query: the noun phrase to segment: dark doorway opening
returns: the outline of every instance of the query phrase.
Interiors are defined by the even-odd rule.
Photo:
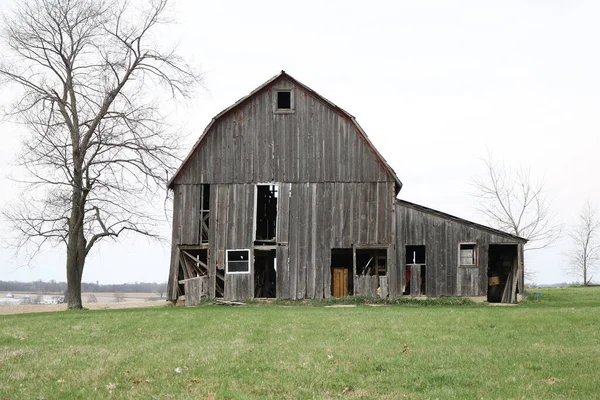
[[[254,298],[276,298],[276,268],[277,270],[276,261],[276,250],[254,250]]]
[[[201,205],[199,213],[199,238],[201,244],[209,244],[210,210],[210,184],[201,184]]]
[[[354,278],[354,295],[377,296],[387,297],[389,291],[389,286],[387,280],[387,249],[370,249],[360,248],[356,250],[356,275]]]
[[[518,257],[518,245],[514,244],[490,244],[488,254],[488,302],[495,303],[503,302],[503,298],[505,298],[507,290],[507,284],[512,285],[513,271],[517,269]]]
[[[257,185],[256,218],[255,244],[268,244],[276,242],[277,199],[278,193],[276,185]]]
[[[405,275],[405,283],[403,295],[419,296],[426,295],[426,246],[422,245],[411,245],[406,246],[405,257],[405,267],[404,271]]]
[[[353,293],[353,280],[351,280],[353,268],[353,252],[351,248],[335,248],[331,250],[331,295],[338,298],[347,296]]]

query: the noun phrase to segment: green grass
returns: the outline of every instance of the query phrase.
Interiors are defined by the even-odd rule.
[[[0,317],[0,399],[130,398],[165,399],[343,398],[420,399],[596,398],[600,391],[600,287],[538,290],[544,296],[515,307],[490,307],[478,305],[445,305],[450,298],[428,306],[394,305],[386,307],[326,308],[313,301],[307,306],[282,305],[234,307],[204,306],[193,308],[160,308],[27,314]]]

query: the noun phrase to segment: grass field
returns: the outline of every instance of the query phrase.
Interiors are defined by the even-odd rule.
[[[514,307],[491,307],[483,305],[443,306],[400,305],[383,307],[329,308],[318,306],[252,306],[240,307],[204,306],[192,308],[158,308],[26,314],[0,317],[0,399],[130,398],[167,399],[199,398],[203,399],[312,398],[506,399],[597,398],[600,394],[600,288],[542,289],[543,298]]]

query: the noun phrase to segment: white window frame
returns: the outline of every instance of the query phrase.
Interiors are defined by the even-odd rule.
[[[295,111],[294,90],[290,88],[274,88],[274,102],[273,100],[274,109],[275,113],[280,114],[294,113]],[[278,108],[278,93],[280,92],[289,92],[290,94],[290,108],[288,109],[282,109]]]
[[[250,249],[228,249],[227,248],[226,253],[225,273],[230,275],[237,274],[250,274],[251,272],[252,266],[252,262],[251,258]],[[229,253],[232,252],[239,252],[242,251],[246,251],[248,255],[248,270],[246,271],[236,271],[230,272],[229,269]]]
[[[458,245],[458,265],[459,267],[468,268],[477,268],[478,266],[478,243],[476,242],[460,242]],[[472,264],[462,264],[461,261],[461,248],[464,244],[465,245],[473,246],[474,253],[473,258],[474,263]]]

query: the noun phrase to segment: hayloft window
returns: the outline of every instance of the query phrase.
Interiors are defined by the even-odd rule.
[[[477,247],[476,243],[459,243],[459,266],[464,267],[477,267]]]
[[[226,274],[243,274],[250,273],[250,250],[246,249],[242,249],[240,250],[227,250],[226,257]]]
[[[278,89],[276,92],[276,111],[281,112],[292,112],[294,107],[293,106],[293,93],[291,89]]]

